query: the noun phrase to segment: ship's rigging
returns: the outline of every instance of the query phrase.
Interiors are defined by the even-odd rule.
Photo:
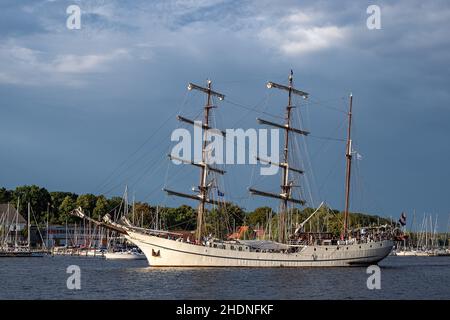
[[[274,198],[281,200],[278,225],[278,241],[281,243],[285,243],[289,236],[288,223],[287,218],[288,202],[303,205],[307,202],[302,199],[297,199],[292,196],[293,181],[290,178],[289,172],[291,171],[297,174],[304,174],[303,170],[291,167],[289,160],[289,135],[291,132],[307,136],[309,132],[296,128],[292,127],[291,118],[292,109],[296,107],[292,103],[292,96],[296,95],[304,98],[308,98],[308,93],[297,89],[293,87],[293,74],[292,69],[289,76],[289,82],[288,86],[272,82],[267,82],[267,88],[269,89],[274,88],[286,91],[288,92],[288,102],[286,107],[285,124],[280,124],[258,118],[259,123],[275,127],[284,130],[283,162],[279,163],[271,163],[273,165],[279,166],[282,170],[281,193],[278,194],[259,190],[253,188],[249,188],[250,192],[255,195]],[[264,163],[270,163],[266,159],[257,158]]]
[[[305,168],[311,176],[307,161],[311,161],[306,153],[306,158],[300,167],[295,167],[299,162],[293,163],[289,161],[289,157],[299,158],[298,155],[304,155],[293,135],[309,136],[320,139],[342,141],[344,140],[331,137],[321,137],[310,135],[308,131],[303,130],[300,116],[300,112],[295,113],[298,120],[293,126],[293,109],[299,106],[301,99],[294,99],[294,97],[305,99],[309,97],[308,93],[295,88],[293,84],[293,72],[290,73],[288,85],[271,82],[267,82],[267,87],[281,90],[288,93],[288,101],[284,117],[277,115],[273,110],[267,112],[257,107],[248,107],[231,101],[231,105],[239,106],[252,112],[257,112],[276,118],[284,118],[284,123],[257,118],[259,123],[281,129],[284,133],[284,147],[282,151],[281,161],[276,162],[260,157],[256,157],[260,163],[278,166],[282,170],[280,192],[273,192],[273,190],[259,190],[253,187],[248,188],[251,194],[281,200],[278,213],[278,228],[276,236],[280,242],[287,242],[293,230],[296,221],[293,221],[293,211],[288,208],[288,204],[304,206],[308,198],[308,204],[314,206],[312,196],[308,197],[300,192],[292,192],[297,189],[312,191],[308,188],[308,177],[304,174]],[[212,82],[208,81],[205,87],[190,83],[188,89],[206,96],[206,103],[203,109],[203,120],[198,122],[181,115],[176,116],[178,120],[188,125],[201,127],[204,132],[202,144],[202,161],[188,161],[169,153],[169,158],[200,168],[200,184],[194,188],[195,194],[188,194],[165,188],[167,184],[167,177],[163,188],[169,194],[199,201],[197,221],[196,239],[200,240],[205,233],[205,204],[211,204],[217,206],[224,205],[224,199],[216,199],[210,190],[217,187],[216,182],[210,179],[210,175],[225,175],[225,170],[209,165],[207,160],[206,139],[209,129],[225,136],[225,131],[213,128],[210,117],[212,109],[218,106],[214,105],[213,97],[222,100],[226,97],[221,93],[212,90]],[[344,217],[344,229],[342,233],[345,237],[348,227],[349,195],[349,186],[346,181],[346,207]],[[303,105],[315,105],[337,110],[343,112],[342,110],[326,105],[322,102],[308,99]],[[161,165],[152,169],[149,163],[148,167],[152,170],[146,170],[146,174],[160,169]],[[347,143],[346,158],[351,160],[351,152]],[[157,192],[161,187],[156,186],[151,192]],[[163,127],[168,121],[164,121],[159,128]],[[143,180],[144,175],[140,175],[139,181]],[[174,180],[174,175],[170,175],[170,179]],[[232,198],[228,192],[227,198]]]
[[[119,222],[112,221],[108,215],[104,217],[105,226],[111,226],[122,232],[128,240],[135,243],[145,254],[151,266],[194,266],[279,267],[290,266],[294,267],[366,265],[376,263],[388,255],[393,246],[392,235],[387,225],[374,228],[370,235],[364,229],[348,230],[348,218],[350,195],[350,175],[352,155],[351,140],[352,96],[350,100],[349,123],[346,150],[347,167],[346,182],[346,202],[342,235],[343,239],[338,240],[330,235],[325,238],[308,234],[305,239],[302,228],[309,221],[311,232],[311,218],[321,210],[323,203],[293,230],[292,211],[287,204],[305,205],[304,196],[298,197],[294,196],[293,190],[302,186],[299,177],[309,170],[306,162],[299,165],[290,161],[300,157],[290,149],[292,134],[306,136],[310,133],[296,126],[292,123],[293,97],[307,98],[309,94],[293,87],[293,71],[290,72],[288,85],[270,82],[266,85],[269,89],[274,88],[288,92],[288,99],[283,123],[274,122],[258,118],[259,123],[284,130],[284,141],[281,160],[274,161],[257,156],[259,163],[272,165],[281,168],[281,189],[280,193],[249,188],[251,194],[280,200],[280,208],[278,216],[278,243],[268,240],[244,240],[240,237],[227,239],[206,236],[206,204],[221,205],[221,201],[214,197],[213,189],[217,187],[216,175],[224,175],[225,171],[210,160],[208,138],[213,130],[215,134],[226,135],[223,131],[216,129],[211,119],[212,109],[216,107],[213,98],[223,100],[225,95],[213,90],[211,81],[204,87],[190,83],[187,89],[206,94],[206,102],[203,108],[202,121],[195,121],[180,115],[178,120],[191,126],[202,128],[201,143],[201,157],[188,160],[174,154],[169,154],[169,158],[200,169],[199,185],[193,188],[194,193],[190,194],[164,188],[168,194],[198,201],[196,230],[194,244],[189,238],[193,236],[178,232],[155,230],[133,226],[126,217],[122,217]],[[217,188],[218,197],[224,196]],[[84,213],[78,213],[79,217],[84,217]]]
[[[207,136],[210,130],[212,130],[225,136],[225,132],[211,127],[210,124],[210,114],[212,109],[218,107],[213,105],[212,101],[212,97],[217,97],[221,102],[226,96],[212,89],[212,80],[207,80],[207,87],[202,87],[189,82],[188,90],[197,90],[205,94],[206,94],[206,103],[203,109],[203,122],[200,123],[181,116],[176,117],[181,121],[193,125],[200,125],[203,130],[202,141],[202,154],[200,162],[189,161],[183,160],[175,156],[170,154],[169,158],[178,160],[195,166],[200,168],[200,180],[197,192],[197,194],[187,194],[175,191],[166,188],[162,189],[171,195],[192,199],[199,201],[197,212],[196,241],[201,244],[202,237],[205,233],[205,207],[206,203],[220,205],[219,201],[213,199],[210,194],[212,183],[208,180],[210,172],[212,172],[223,175],[226,171],[214,167],[208,164],[208,159],[207,148],[208,138]]]

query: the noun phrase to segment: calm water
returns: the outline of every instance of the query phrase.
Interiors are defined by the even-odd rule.
[[[150,268],[145,261],[108,261],[101,259],[73,257],[47,257],[43,258],[0,258],[0,299],[450,299],[450,257],[389,257],[380,263],[381,271],[381,290],[368,290],[366,286],[367,275],[365,268],[310,268],[288,269],[204,268],[200,269],[184,268]],[[78,265],[81,269],[81,290],[69,290],[66,286],[67,275],[66,268],[70,265]]]

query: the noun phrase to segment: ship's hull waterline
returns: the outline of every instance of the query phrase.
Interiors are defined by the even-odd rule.
[[[300,252],[292,253],[279,253],[239,251],[201,246],[150,235],[129,231],[126,238],[138,246],[147,258],[149,265],[153,267],[327,267],[360,266],[375,264],[389,255],[394,245],[393,241],[389,240],[357,244],[346,245],[306,246]]]

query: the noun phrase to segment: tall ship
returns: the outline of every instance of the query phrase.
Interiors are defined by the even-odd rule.
[[[394,245],[392,230],[387,226],[361,230],[349,230],[349,219],[350,184],[352,160],[352,146],[351,133],[353,96],[349,96],[348,127],[346,143],[346,151],[345,208],[343,216],[343,229],[339,238],[323,236],[302,236],[302,229],[306,222],[319,211],[320,207],[301,223],[294,224],[289,217],[290,205],[304,206],[306,202],[293,196],[293,185],[292,175],[302,175],[304,171],[291,166],[290,159],[296,155],[290,153],[289,143],[292,134],[308,136],[309,132],[296,128],[292,125],[293,97],[307,98],[309,94],[293,87],[293,74],[291,70],[287,85],[273,82],[267,82],[267,88],[281,90],[287,93],[287,104],[284,115],[284,123],[277,123],[258,118],[259,123],[277,128],[282,130],[284,142],[281,161],[277,163],[258,157],[259,162],[277,166],[281,169],[281,190],[276,193],[249,188],[250,194],[279,200],[280,204],[277,219],[277,236],[262,240],[220,239],[207,231],[205,217],[208,213],[207,205],[221,206],[221,202],[214,198],[214,180],[210,176],[223,175],[227,172],[208,162],[208,130],[214,130],[225,136],[225,132],[213,128],[211,124],[211,114],[214,108],[213,99],[223,100],[225,95],[213,90],[212,81],[208,80],[205,87],[189,83],[188,90],[196,90],[205,95],[206,102],[203,108],[203,119],[200,123],[178,115],[178,120],[194,126],[199,126],[206,131],[202,135],[202,153],[201,162],[182,159],[170,154],[169,158],[197,167],[200,171],[199,187],[193,188],[194,194],[188,194],[167,188],[163,190],[169,195],[198,201],[196,229],[191,238],[182,233],[167,230],[149,229],[134,226],[126,217],[114,222],[109,215],[105,216],[101,224],[123,234],[128,240],[136,245],[145,255],[150,266],[159,267],[336,267],[369,265],[377,263],[389,255]],[[80,208],[73,213],[81,218],[87,218]]]

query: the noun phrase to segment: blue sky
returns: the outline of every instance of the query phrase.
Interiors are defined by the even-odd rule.
[[[172,166],[165,158],[172,145],[168,134],[180,125],[174,117],[179,113],[194,117],[203,103],[201,96],[185,92],[188,81],[203,84],[210,77],[215,88],[227,95],[216,111],[218,125],[222,127],[259,128],[254,118],[263,117],[261,113],[282,114],[286,102],[284,95],[265,89],[266,81],[285,82],[290,69],[294,69],[295,85],[311,94],[311,99],[300,108],[303,127],[313,135],[299,142],[303,147],[299,164],[308,171],[301,183],[304,197],[317,206],[323,199],[336,208],[343,208],[344,156],[345,145],[340,141],[326,140],[322,137],[345,138],[345,113],[348,93],[354,94],[355,147],[364,159],[355,163],[352,202],[354,211],[366,211],[396,218],[404,209],[411,219],[415,209],[417,222],[426,213],[439,215],[439,228],[445,231],[450,210],[448,204],[450,115],[448,86],[450,78],[450,6],[448,1],[240,1],[200,0],[178,1],[4,1],[0,2],[0,147],[2,151],[0,184],[9,188],[24,184],[39,184],[49,189],[120,196],[126,183],[139,200],[176,206],[180,201],[165,196],[161,189],[165,184],[186,193],[197,182],[198,174],[194,170]],[[280,181],[255,178],[255,168],[251,166],[228,166],[225,187],[228,198],[249,209],[264,204],[276,207],[276,202],[249,197],[246,190],[251,184],[275,191]],[[82,11],[80,31],[66,29],[66,7],[72,4],[79,5]],[[368,4],[378,4],[381,9],[381,30],[369,30],[366,26]]]

